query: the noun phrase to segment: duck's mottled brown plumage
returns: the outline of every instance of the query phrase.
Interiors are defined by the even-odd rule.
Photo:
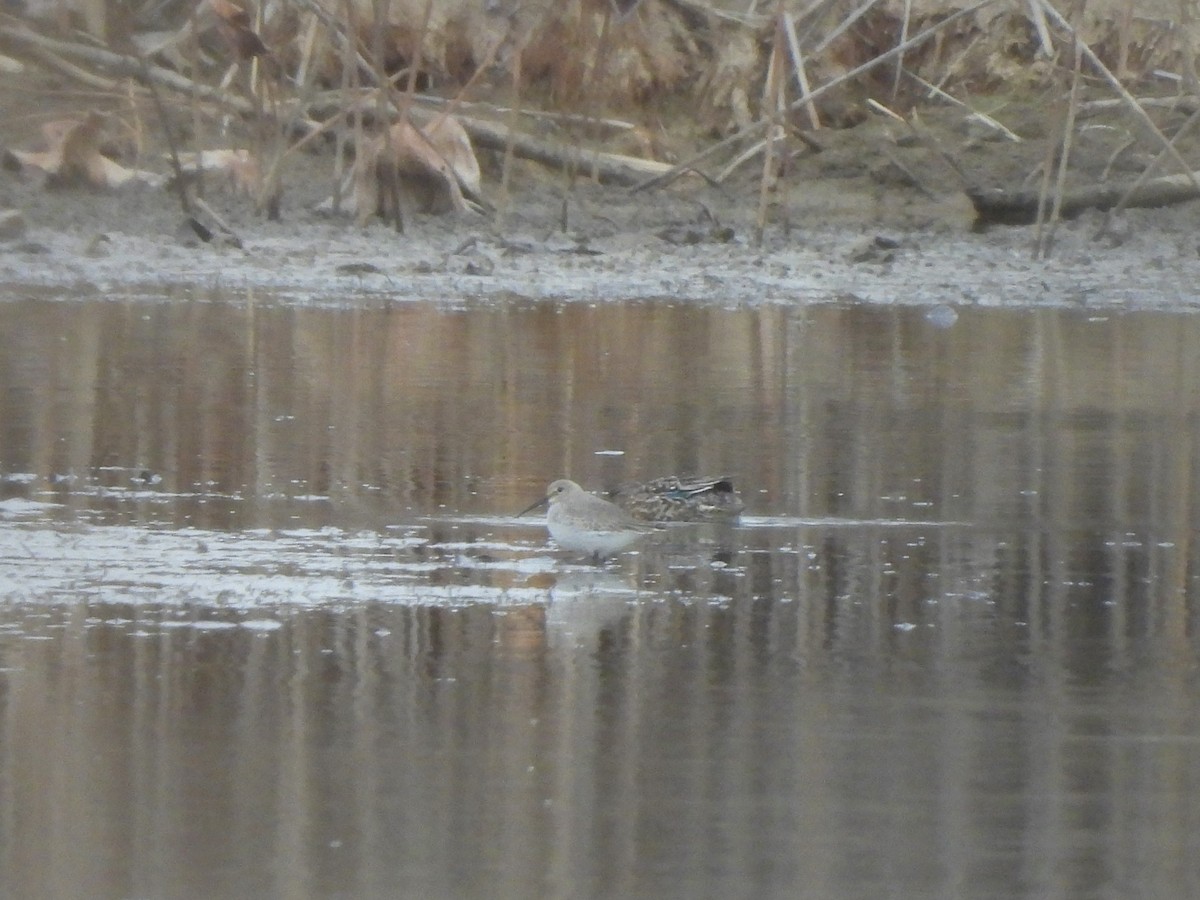
[[[673,522],[728,520],[736,518],[745,506],[729,477],[692,477],[666,476],[642,483],[631,483],[623,485],[610,494],[612,500],[636,518],[646,521]]]

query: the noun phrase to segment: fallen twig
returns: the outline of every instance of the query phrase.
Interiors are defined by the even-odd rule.
[[[480,119],[459,117],[460,122],[470,135],[472,140],[481,146],[504,152],[511,141],[512,152],[518,156],[558,168],[571,164],[573,158],[577,157],[579,170],[591,173],[602,183],[625,185],[635,185],[648,176],[659,177],[673,168],[669,164],[644,158],[580,148],[535,138],[521,133],[515,133],[507,126]]]
[[[243,249],[243,243],[240,238],[233,230],[231,226],[202,198],[197,196],[192,198],[195,208],[207,215],[214,223],[228,245]],[[201,230],[196,227],[199,223],[194,218],[189,223],[196,233],[202,236]],[[210,235],[206,240],[212,240]]]
[[[1066,191],[1050,200],[1059,204],[1061,218],[1069,219],[1090,208],[1108,210],[1122,201],[1125,207],[1150,208],[1167,206],[1200,198],[1200,172],[1193,171],[1188,173],[1166,176],[1148,180],[1137,186],[1126,183],[1099,184]],[[976,227],[998,224],[1019,225],[1033,224],[1037,218],[1040,191],[1033,189],[1008,190],[993,188],[970,188],[966,192],[976,211]]]
[[[104,91],[115,91],[119,86],[121,79],[97,75],[65,59],[60,55],[42,47],[30,47],[26,49],[30,55],[40,63],[84,85]]]
[[[1175,95],[1167,97],[1132,98],[1134,102],[1144,109],[1156,108],[1171,110],[1177,110],[1184,113],[1191,113],[1200,108],[1200,97],[1192,95]],[[1080,118],[1110,111],[1127,106],[1127,101],[1123,99],[1104,99],[1084,102],[1080,104],[1079,114]]]
[[[244,98],[197,83],[173,71],[144,62],[140,57],[116,53],[89,45],[68,42],[46,37],[25,27],[0,26],[0,36],[28,50],[42,50],[63,57],[84,61],[99,67],[115,76],[130,78],[140,81],[151,80],[158,85],[206,100],[245,115],[254,114],[253,105]]]

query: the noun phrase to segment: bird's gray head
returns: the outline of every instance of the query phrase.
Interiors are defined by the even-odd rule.
[[[578,484],[568,479],[559,479],[549,485],[546,495],[522,511],[518,516],[523,515],[542,506],[555,503],[564,496],[574,491],[583,491]]]
[[[582,492],[582,488],[576,483],[568,479],[560,479],[551,483],[547,490],[546,502],[553,504],[564,497],[574,492]]]

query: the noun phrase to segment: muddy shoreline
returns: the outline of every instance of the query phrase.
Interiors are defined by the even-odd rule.
[[[293,301],[335,305],[377,301],[496,302],[519,298],[593,302],[649,299],[734,305],[761,303],[848,303],[1172,309],[1200,309],[1195,276],[1200,267],[1186,222],[1172,228],[1169,214],[1132,213],[1129,238],[1122,247],[1097,247],[1090,237],[1098,222],[1090,218],[1064,226],[1050,260],[1032,259],[1032,228],[1009,228],[981,234],[850,226],[768,235],[759,248],[739,229],[732,241],[675,246],[649,230],[631,227],[608,234],[573,238],[532,228],[498,237],[485,226],[446,227],[444,223],[415,222],[409,234],[398,235],[380,225],[361,230],[342,224],[262,225],[243,231],[244,248],[214,247],[171,234],[150,234],[134,221],[81,223],[76,211],[63,213],[64,222],[29,212],[27,234],[0,249],[0,278],[8,295],[61,295],[75,297],[227,296],[251,291]]]
[[[529,162],[514,169],[507,201],[499,197],[500,161],[483,152],[484,187],[503,210],[497,217],[412,215],[403,235],[377,220],[364,227],[316,211],[333,184],[330,152],[300,153],[285,175],[281,220],[269,221],[233,186],[213,177],[205,186],[205,200],[229,222],[243,246],[206,244],[195,237],[171,191],[146,186],[110,192],[84,188],[55,188],[26,172],[0,171],[0,209],[19,210],[24,225],[0,243],[0,285],[7,296],[225,297],[254,292],[259,298],[332,305],[399,301],[498,302],[519,298],[593,302],[641,299],[733,305],[761,303],[847,303],[1192,310],[1200,308],[1195,286],[1200,259],[1194,225],[1197,203],[1126,211],[1107,236],[1097,239],[1104,214],[1094,210],[1058,226],[1050,259],[1034,259],[1035,227],[998,225],[976,233],[970,203],[938,154],[897,137],[879,122],[820,134],[822,152],[798,152],[770,197],[769,223],[760,246],[755,238],[760,162],[752,162],[721,187],[686,178],[665,189],[639,192],[580,180],[567,191],[559,174]],[[970,140],[962,114],[924,118],[924,128],[954,154],[972,182],[1002,186],[1028,182],[1044,153],[1045,143]],[[1078,184],[1102,177],[1113,159],[1111,146],[1082,144],[1073,157],[1072,179]],[[34,145],[38,119],[28,106],[8,109],[0,135],[6,147]],[[1024,131],[1035,134],[1037,110],[1030,110]],[[163,157],[138,161],[168,172]]]

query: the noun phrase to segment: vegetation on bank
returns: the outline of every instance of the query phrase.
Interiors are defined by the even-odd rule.
[[[723,0],[570,0],[558,4],[496,0],[300,0],[240,5],[228,0],[146,5],[131,16],[112,16],[104,0],[78,0],[75,17],[48,20],[29,13],[0,19],[0,50],[21,64],[50,70],[81,87],[78,116],[48,124],[43,149],[9,148],[8,163],[59,181],[79,180],[110,187],[153,179],[151,155],[166,148],[172,184],[187,214],[221,224],[193,187],[206,171],[226,171],[265,214],[276,215],[294,154],[319,145],[330,146],[330,206],[363,219],[378,212],[402,228],[406,209],[447,209],[489,214],[506,205],[512,160],[523,156],[564,172],[568,183],[582,176],[650,191],[687,176],[720,185],[737,173],[757,173],[760,232],[768,220],[771,190],[798,157],[821,153],[824,134],[874,118],[890,119],[909,140],[926,141],[960,177],[981,218],[1050,222],[1081,207],[1168,202],[1200,193],[1200,184],[1181,148],[1200,111],[1190,8],[1186,0],[1095,2],[1076,9],[1057,0],[942,0],[825,0],[736,3]],[[931,108],[958,110],[975,135],[1017,143],[1029,137],[1005,122],[1005,107],[1016,95],[1045,109],[1044,134],[1050,148],[1036,183],[981,185],[955,162],[956,147],[930,143],[920,116]],[[1073,143],[1089,121],[1100,114],[1123,123],[1112,157],[1142,151],[1148,159],[1135,181],[1068,188]],[[498,182],[482,190],[477,150],[491,153]]]

